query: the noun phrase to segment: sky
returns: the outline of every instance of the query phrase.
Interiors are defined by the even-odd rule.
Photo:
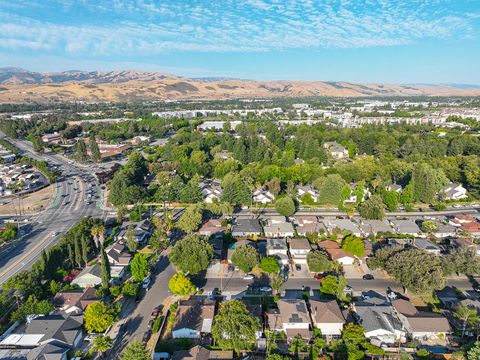
[[[104,71],[129,69],[166,72],[187,77],[221,77],[268,80],[312,80],[397,83],[451,83],[480,85],[480,0],[214,0],[0,0],[0,67],[13,66],[35,71],[94,70]]]

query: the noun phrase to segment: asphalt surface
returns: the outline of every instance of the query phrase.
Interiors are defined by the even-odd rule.
[[[96,189],[96,182],[95,178],[83,170],[76,167],[68,161],[60,156],[35,153],[28,142],[16,140],[9,140],[28,156],[38,160],[46,160],[50,163],[60,165],[64,168],[62,179],[55,184],[56,188],[55,196],[49,208],[35,216],[31,217],[29,222],[21,224],[21,228],[31,228],[24,236],[0,248],[0,285],[20,271],[28,270],[41,254],[42,250],[47,249],[56,244],[62,235],[78,222],[81,218],[86,216],[97,217],[102,215],[102,211],[97,206],[96,202],[88,204],[84,201],[89,184],[93,184],[91,188]]]

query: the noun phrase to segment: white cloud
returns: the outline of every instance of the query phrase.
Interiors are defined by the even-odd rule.
[[[15,51],[27,50],[74,54],[86,54],[95,56],[124,54],[128,55],[155,54],[174,52],[239,52],[299,48],[315,49],[324,48],[354,48],[388,46],[416,43],[437,39],[473,38],[478,37],[477,12],[448,7],[449,0],[417,0],[401,1],[393,0],[317,1],[291,0],[287,1],[271,0],[250,0],[243,2],[232,0],[184,1],[120,0],[110,1],[104,0],[79,2],[54,0],[47,2],[31,1],[28,7],[9,6],[6,2],[0,0],[0,48]]]

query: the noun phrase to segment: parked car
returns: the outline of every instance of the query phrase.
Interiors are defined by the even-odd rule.
[[[297,271],[301,271],[301,265],[299,264],[295,264],[295,268]]]
[[[320,274],[315,274],[314,277],[315,280],[322,280],[324,276],[323,273],[318,273]]]
[[[248,280],[253,280],[255,278],[253,274],[245,274],[243,278],[243,279]]]
[[[262,286],[264,287],[260,287],[259,290],[263,292],[268,292],[272,291],[272,288],[268,286]]]
[[[143,289],[147,289],[148,291],[151,282],[151,278],[149,277],[148,277],[144,279],[142,286]]]
[[[374,280],[374,276],[371,274],[366,274],[364,275],[363,275],[362,279],[365,280]]]

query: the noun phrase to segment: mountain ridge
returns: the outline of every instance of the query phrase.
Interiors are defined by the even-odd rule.
[[[216,77],[196,78],[188,78],[160,72],[151,72],[132,70],[102,71],[89,71],[73,70],[58,72],[34,72],[16,67],[0,68],[0,102],[34,102],[86,101],[90,102],[111,101],[184,99],[213,100],[244,98],[297,97],[319,96],[344,97],[415,96],[480,96],[480,86],[464,84],[404,84],[358,83],[343,81],[251,80]]]

